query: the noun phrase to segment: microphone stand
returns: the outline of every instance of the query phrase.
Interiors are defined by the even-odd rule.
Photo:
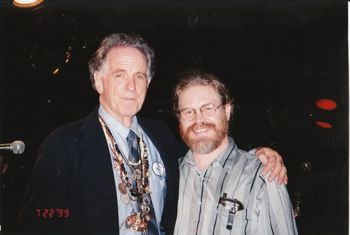
[[[3,223],[3,208],[2,210],[3,206],[2,204],[3,198],[2,199],[3,187],[2,177],[3,171],[3,155],[0,154],[0,188],[1,186],[0,193],[0,209],[1,207],[0,214],[0,235],[2,232],[3,228],[1,228],[1,227]]]

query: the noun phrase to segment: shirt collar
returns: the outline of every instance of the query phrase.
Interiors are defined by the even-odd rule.
[[[137,136],[138,134],[138,137],[141,137],[141,131],[136,116],[134,116],[130,128],[125,127],[122,123],[117,120],[110,115],[103,109],[102,105],[100,105],[99,108],[98,112],[99,114],[105,122],[110,130],[113,132],[111,133],[118,133],[122,138],[126,139],[130,130],[134,131]]]
[[[219,164],[220,166],[224,168],[227,160],[229,156],[232,151],[236,146],[236,145],[232,137],[229,137],[229,143],[228,145],[218,156],[211,164],[211,166],[215,164]],[[193,154],[191,150],[190,149],[182,159],[180,159],[181,163],[180,164],[180,169],[187,165],[194,167],[195,167],[195,164],[192,153]]]

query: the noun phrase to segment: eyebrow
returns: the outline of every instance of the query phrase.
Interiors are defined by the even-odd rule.
[[[202,108],[202,107],[207,105],[212,104],[215,106],[216,105],[212,102],[208,102],[210,103],[206,103],[200,106],[198,109]],[[192,107],[185,107],[183,108],[178,110],[181,111],[182,111],[186,109],[196,109]]]
[[[117,69],[113,71],[112,70],[112,74],[115,74],[121,72],[125,73],[127,71],[124,69]],[[147,73],[145,72],[137,71],[139,72],[134,73],[138,75],[140,74],[146,77],[147,79]]]
[[[140,74],[146,77],[147,79],[147,73],[142,72],[138,72],[135,74],[140,75]]]
[[[126,72],[126,70],[124,69],[117,69],[113,71],[112,70],[112,74],[115,74],[121,72]]]

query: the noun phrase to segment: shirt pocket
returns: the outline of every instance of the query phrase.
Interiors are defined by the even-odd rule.
[[[244,234],[244,229],[245,225],[247,222],[246,215],[246,211],[245,209],[238,211],[234,214],[231,213],[231,216],[233,216],[233,220],[232,227],[231,229],[228,228],[229,222],[229,218],[230,214],[228,209],[223,206],[220,203],[218,208],[217,213],[213,227],[213,231],[214,230],[213,234],[228,235],[232,235],[237,234],[238,235]]]

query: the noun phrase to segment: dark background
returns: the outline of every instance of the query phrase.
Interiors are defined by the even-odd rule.
[[[97,96],[90,86],[87,61],[103,37],[112,32],[135,32],[140,34],[154,47],[156,54],[156,74],[151,84],[146,102],[141,112],[143,116],[165,120],[177,132],[176,121],[171,114],[171,92],[180,71],[189,67],[201,68],[222,78],[229,87],[235,99],[235,110],[231,132],[240,147],[247,150],[257,146],[269,146],[277,150],[283,157],[288,169],[289,181],[288,188],[294,207],[300,206],[301,213],[297,220],[299,234],[348,234],[348,80],[347,1],[333,0],[281,0],[203,1],[119,0],[107,1],[79,0],[47,0],[40,6],[33,9],[16,9],[9,0],[2,0],[0,7],[0,143],[7,143],[20,138],[26,143],[26,151],[19,157],[2,152],[3,167],[8,167],[1,175],[1,215],[0,222],[3,234],[12,234],[15,228],[16,215],[20,207],[26,182],[35,159],[39,144],[48,133],[62,124],[83,117],[97,105]],[[315,102],[322,98],[333,99],[337,104],[337,109],[325,112],[315,106]],[[329,122],[334,128],[324,129],[314,124],[317,120]],[[57,67],[60,72],[52,74]]]

